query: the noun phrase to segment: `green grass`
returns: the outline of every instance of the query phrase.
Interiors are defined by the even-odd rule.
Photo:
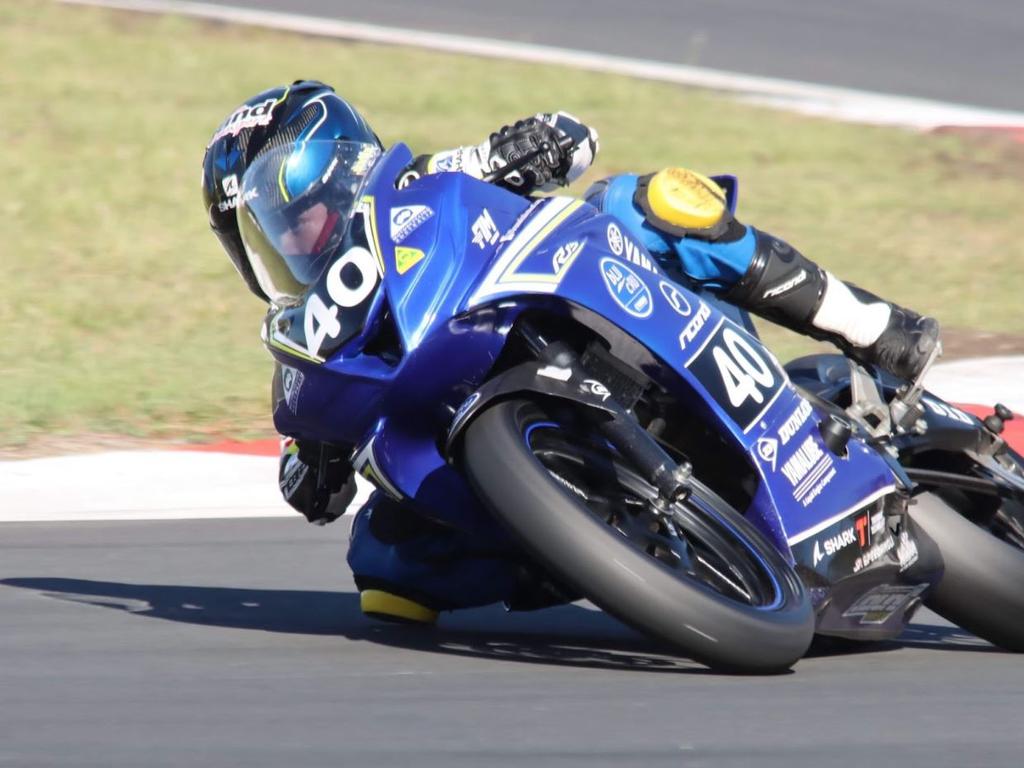
[[[138,435],[244,434],[268,429],[269,361],[256,336],[263,306],[248,294],[207,228],[198,186],[203,147],[214,128],[235,105],[259,90],[300,77],[323,78],[361,107],[386,143],[402,139],[421,152],[479,140],[502,123],[539,110],[569,109],[600,129],[603,149],[598,165],[578,188],[608,173],[683,164],[708,172],[732,172],[742,177],[741,217],[783,237],[836,272],[905,304],[937,315],[946,325],[1014,332],[1024,327],[1024,309],[1018,299],[1024,272],[1020,234],[1024,162],[1019,146],[832,123],[747,106],[710,94],[666,85],[555,68],[317,39],[193,21],[11,0],[0,0],[0,175],[7,189],[0,197],[0,322],[6,337],[0,352],[0,445],[22,443],[41,433],[102,431]],[[783,358],[805,347],[792,336],[770,335]]]

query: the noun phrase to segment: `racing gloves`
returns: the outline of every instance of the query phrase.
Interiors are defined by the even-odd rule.
[[[342,516],[356,495],[355,476],[345,454],[329,451],[322,456],[322,447],[320,443],[305,441],[301,444],[291,438],[283,438],[279,466],[279,487],[286,502],[306,517],[309,522],[320,525],[332,522]]]
[[[599,147],[598,133],[568,113],[558,112],[553,114],[541,113],[503,127],[478,146],[461,147],[419,159],[415,166],[418,175],[459,170],[481,180],[528,155],[532,157],[524,164],[495,182],[519,194],[527,195],[537,192],[545,192],[571,183],[581,176],[594,161]]]

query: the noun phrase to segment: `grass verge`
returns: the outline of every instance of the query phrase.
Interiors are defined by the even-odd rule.
[[[5,289],[0,321],[7,334],[0,356],[4,385],[0,395],[0,446],[16,446],[44,433],[110,432],[143,437],[258,434],[268,431],[269,362],[256,336],[262,305],[248,294],[207,229],[197,187],[203,149],[212,130],[236,104],[262,89],[300,77],[325,79],[361,107],[386,143],[402,139],[421,152],[478,140],[500,124],[539,110],[567,109],[601,129],[603,153],[580,187],[608,173],[683,164],[708,172],[734,172],[742,178],[741,217],[785,238],[840,275],[917,309],[935,314],[947,325],[1014,333],[1024,328],[1024,248],[1019,233],[1024,161],[1020,145],[832,123],[746,106],[725,98],[680,87],[556,68],[319,39],[196,21],[57,5],[37,0],[0,0],[0,175],[9,186],[0,203],[0,283]],[[795,336],[772,331],[768,339],[783,358],[809,348]]]

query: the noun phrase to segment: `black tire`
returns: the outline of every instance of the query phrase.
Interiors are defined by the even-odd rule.
[[[1024,653],[1024,551],[997,537],[985,528],[973,523],[935,494],[925,493],[917,497],[917,503],[911,507],[910,513],[916,527],[938,547],[944,564],[943,574],[938,584],[926,595],[925,604],[941,616],[1002,648]]]
[[[674,553],[660,550],[656,533],[646,536],[656,543],[643,545],[622,531],[654,519],[640,500],[655,490],[606,445],[582,428],[563,427],[573,419],[553,420],[535,404],[524,400],[499,402],[479,415],[467,428],[463,452],[465,470],[477,493],[543,565],[607,612],[644,633],[671,644],[692,658],[715,668],[744,673],[767,673],[787,669],[804,655],[813,637],[814,617],[808,595],[792,567],[758,531],[714,493],[697,481],[689,499],[676,507],[691,521],[684,532],[698,564],[689,572],[673,562]],[[595,499],[611,489],[611,498],[621,498],[614,522],[601,518]],[[560,467],[557,475],[539,459]],[[552,441],[556,448],[545,448],[542,440]]]

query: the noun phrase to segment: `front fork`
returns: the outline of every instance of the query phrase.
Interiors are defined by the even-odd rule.
[[[517,329],[538,359],[547,365],[539,374],[555,378],[585,382],[590,388],[590,392],[602,398],[602,419],[597,420],[597,426],[604,438],[636,467],[638,471],[657,489],[658,497],[652,502],[659,512],[670,515],[672,504],[689,496],[692,465],[688,462],[677,463],[647,430],[642,427],[631,411],[618,403],[606,385],[587,371],[576,352],[563,342],[549,342],[528,323],[522,323]]]

